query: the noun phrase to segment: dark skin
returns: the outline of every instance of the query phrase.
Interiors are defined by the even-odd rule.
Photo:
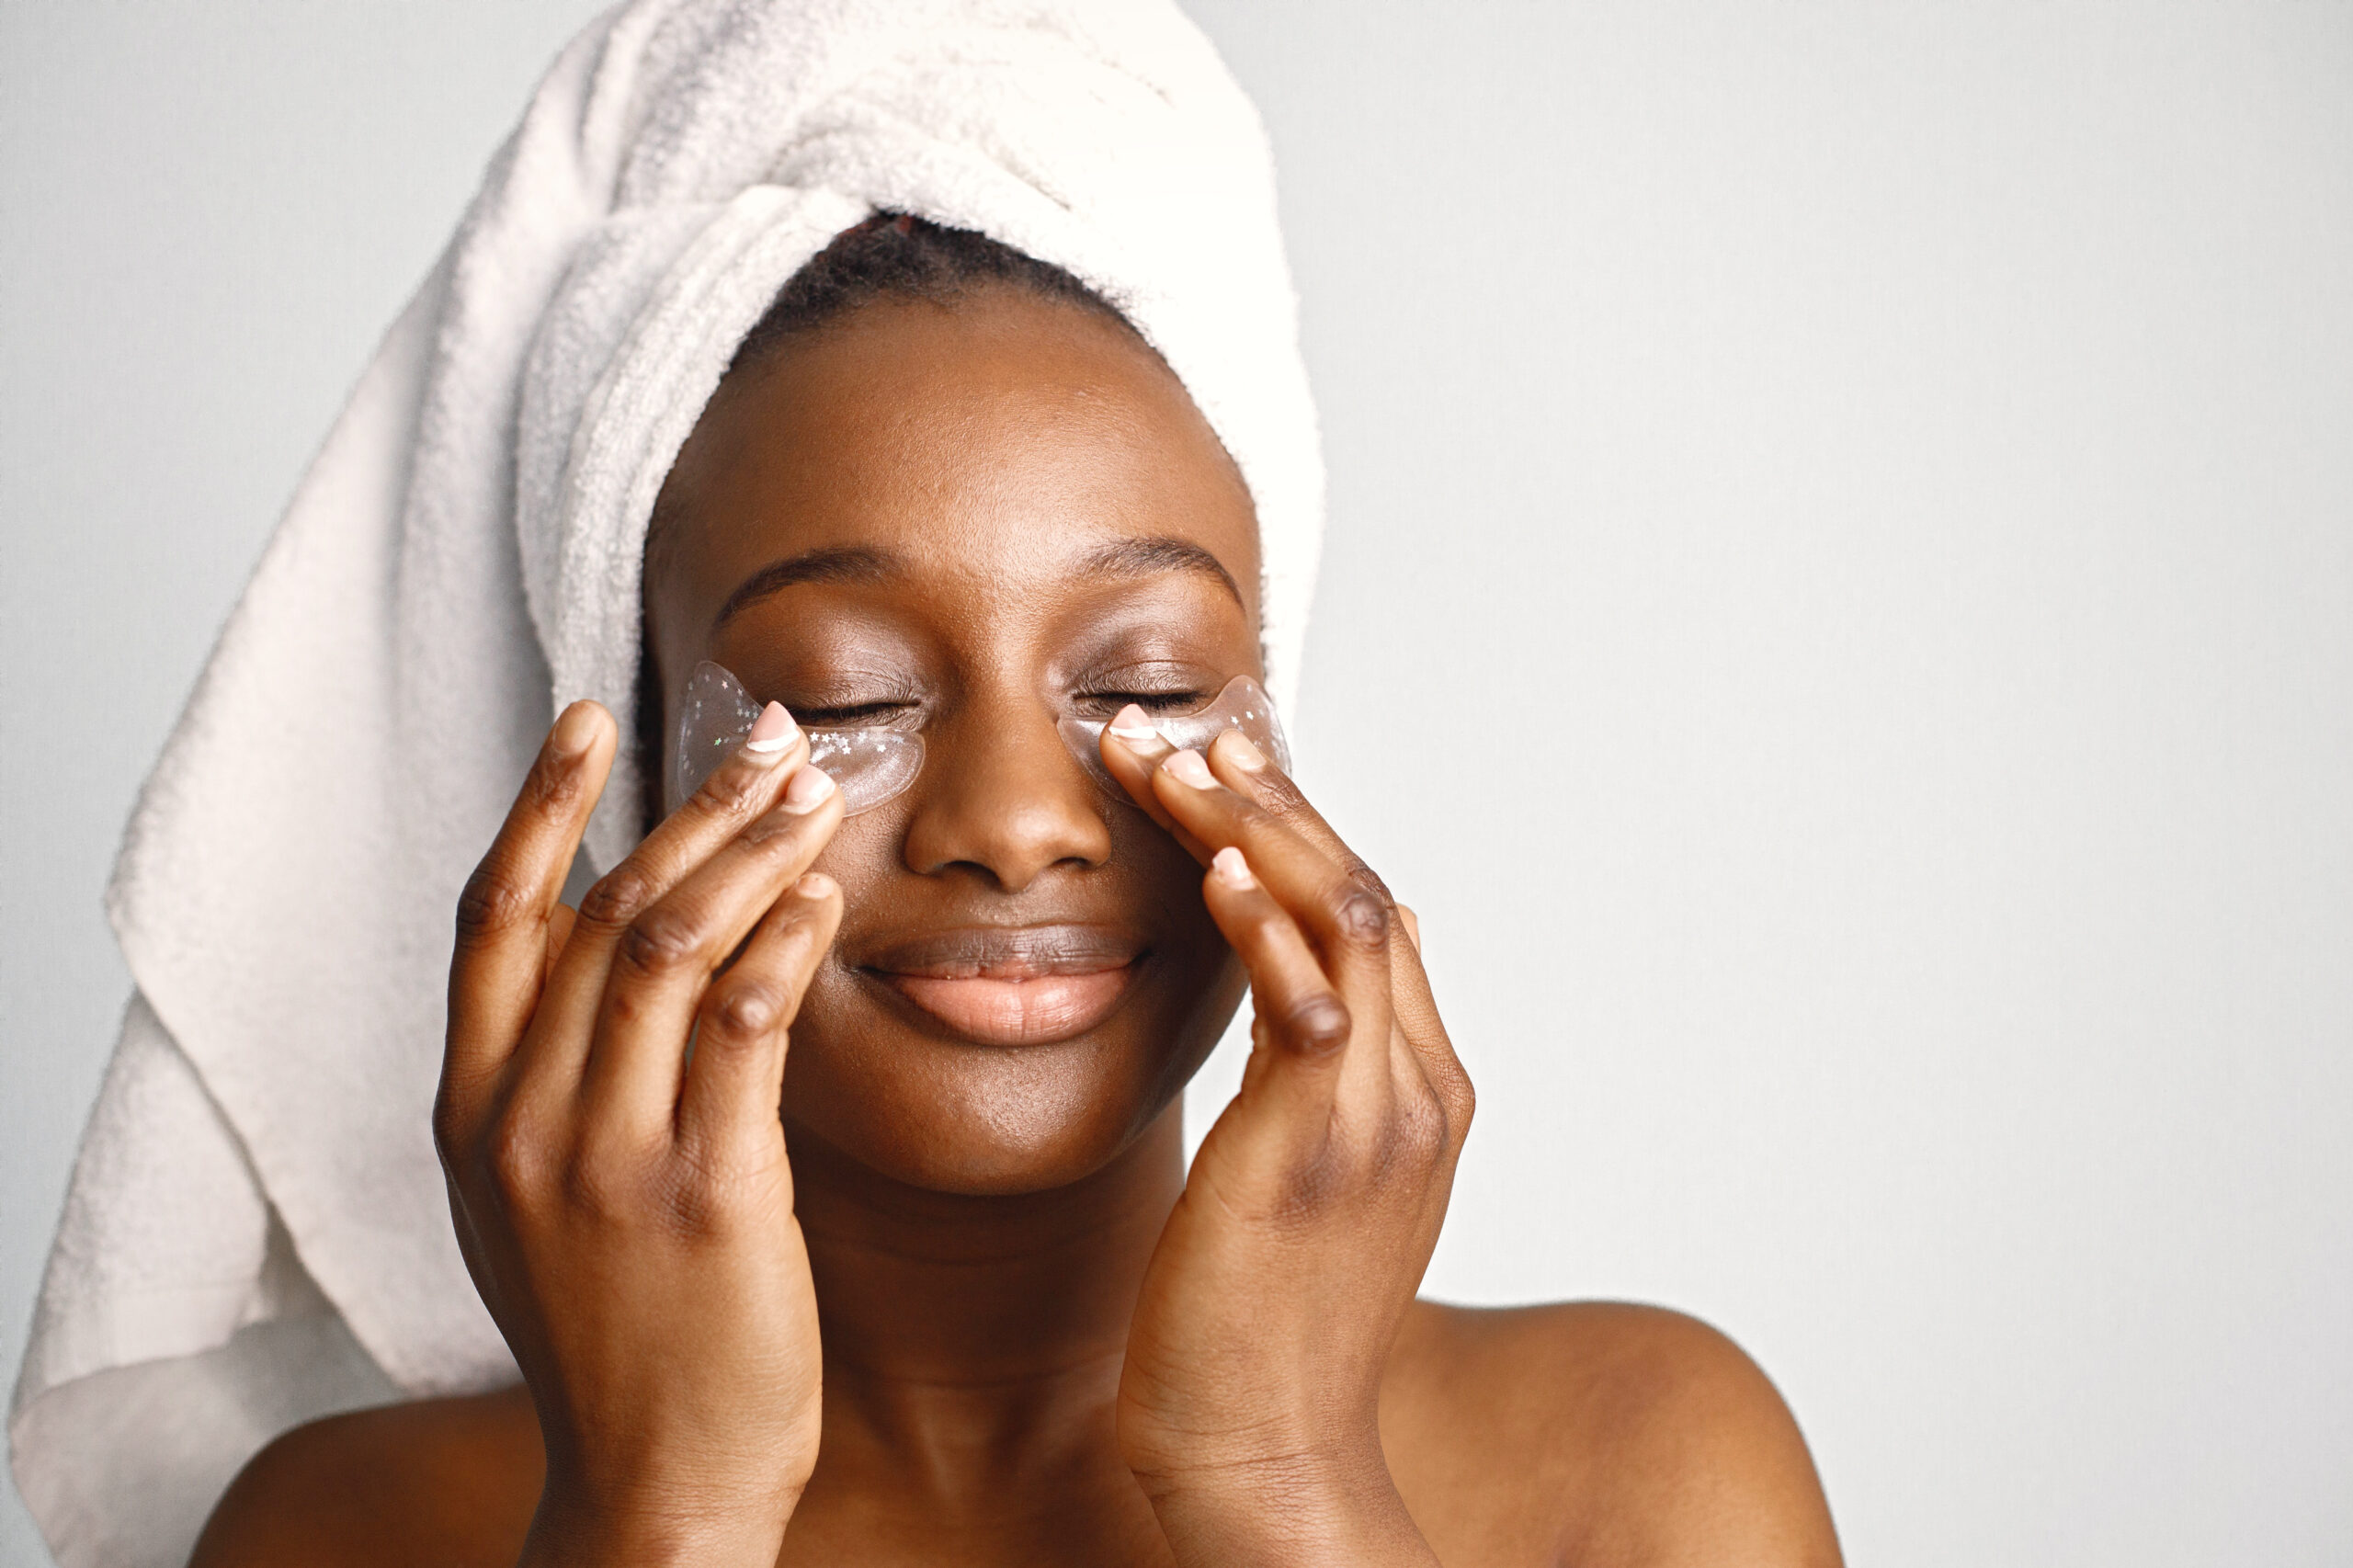
[[[1596,1303],[1482,1312],[1415,1301],[1471,1114],[1470,1091],[1431,999],[1414,922],[1274,767],[1234,733],[1183,755],[1142,733],[1153,709],[1185,711],[1258,665],[1256,527],[1246,489],[1179,382],[1121,324],[1079,307],[986,290],[956,303],[870,303],[728,378],[665,485],[645,589],[651,649],[666,694],[707,656],[811,723],[921,727],[928,760],[907,794],[847,820],[794,730],[778,752],[739,755],[571,912],[557,894],[619,735],[594,704],[563,715],[462,910],[438,1130],[468,1262],[525,1375],[517,1389],[342,1415],[290,1432],[256,1457],[221,1503],[194,1557],[200,1568],[275,1563],[1836,1563],[1836,1537],[1802,1437],[1764,1375],[1722,1335],[1676,1313]],[[1177,1097],[1247,984],[1257,1021],[1245,1085],[1186,1171]],[[1094,785],[1054,727],[1063,713],[1111,720],[1101,755],[1125,798]]]

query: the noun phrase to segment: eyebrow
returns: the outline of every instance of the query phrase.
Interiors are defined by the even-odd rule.
[[[871,582],[897,575],[903,564],[898,557],[887,551],[866,547],[838,547],[813,550],[770,563],[749,576],[732,593],[712,619],[713,632],[746,608],[790,586],[804,583]]]
[[[1165,572],[1187,572],[1207,576],[1220,585],[1241,606],[1247,608],[1237,583],[1226,567],[1210,551],[1188,541],[1164,536],[1114,541],[1094,551],[1086,562],[1086,568],[1102,574],[1124,576],[1142,576]]]
[[[895,576],[904,567],[900,556],[871,547],[820,548],[775,562],[754,573],[733,591],[711,621],[714,633],[745,608],[788,587],[805,583],[870,583]],[[1138,577],[1166,572],[1186,572],[1211,578],[1246,609],[1236,579],[1212,553],[1195,544],[1171,537],[1158,536],[1113,541],[1093,551],[1082,563],[1085,570],[1109,575]]]

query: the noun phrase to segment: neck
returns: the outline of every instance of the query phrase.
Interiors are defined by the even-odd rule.
[[[1184,1183],[1180,1108],[1173,1105],[1130,1147],[1097,1173],[1064,1188],[1008,1197],[973,1197],[923,1190],[887,1178],[802,1132],[792,1141],[797,1211],[806,1241],[824,1335],[824,1455],[891,1472],[944,1502],[1001,1485],[1008,1480],[1100,1463],[1111,1454],[1113,1407],[1141,1277]]]

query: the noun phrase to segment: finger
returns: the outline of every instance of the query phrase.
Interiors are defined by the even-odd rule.
[[[712,979],[780,897],[805,872],[844,816],[841,791],[822,769],[802,766],[791,778],[776,807],[721,847],[632,923],[615,947],[582,1085],[584,1112],[593,1131],[634,1142],[675,1131],[688,1040],[697,1011]]]
[[[1417,1057],[1421,1072],[1467,1126],[1472,1097],[1469,1081],[1440,1019],[1424,963],[1416,913],[1395,901],[1385,882],[1347,845],[1290,779],[1238,730],[1218,736],[1206,757],[1219,780],[1247,797],[1342,866],[1352,879],[1382,899],[1407,940],[1391,949],[1392,1003],[1405,1044]]]
[[[1471,1080],[1454,1049],[1437,1007],[1424,961],[1417,915],[1401,903],[1394,907],[1408,941],[1393,949],[1392,1003],[1402,1049],[1411,1053],[1416,1071],[1437,1096],[1445,1114],[1451,1148],[1459,1153],[1474,1109],[1475,1098]]]
[[[1254,875],[1243,850],[1229,846],[1217,851],[1204,882],[1204,903],[1221,932],[1241,958],[1250,977],[1255,1051],[1243,1096],[1268,1108],[1265,1129],[1286,1140],[1327,1123],[1353,1025],[1349,1012],[1296,923]]]
[[[1394,1103],[1395,1077],[1392,1055],[1391,971],[1388,955],[1390,917],[1387,902],[1352,878],[1340,863],[1213,777],[1200,754],[1180,750],[1154,773],[1154,787],[1173,817],[1198,839],[1214,848],[1239,847],[1267,892],[1300,926],[1347,1008],[1354,1026],[1337,1092],[1350,1119],[1383,1117]]]
[[[813,975],[831,945],[842,914],[842,892],[832,878],[813,871],[802,875],[762,919],[740,955],[708,989],[698,1014],[694,1052],[678,1104],[677,1131],[681,1146],[716,1157],[745,1157],[773,1147],[780,1139],[780,1096],[790,1028]]]
[[[1256,803],[1303,837],[1325,852],[1394,909],[1396,904],[1386,884],[1330,825],[1295,784],[1240,730],[1228,730],[1218,735],[1204,754],[1216,778]]]
[[[1265,808],[1216,778],[1199,753],[1180,750],[1154,772],[1154,793],[1177,824],[1212,852],[1230,846],[1243,849],[1256,876],[1299,924],[1337,982],[1360,1027],[1370,1019],[1362,1005],[1368,995],[1386,996],[1389,987],[1388,954],[1392,908],[1383,890],[1370,887],[1351,874],[1351,862],[1330,855]],[[1384,1034],[1387,1027],[1385,999],[1380,1018]]]
[[[1171,832],[1205,866],[1212,851],[1199,845],[1175,822],[1150,786],[1151,774],[1176,750],[1154,726],[1141,707],[1131,702],[1107,724],[1098,744],[1107,769],[1131,800],[1164,828]]]
[[[807,755],[807,741],[781,706],[772,703],[761,713],[745,744],[717,767],[696,792],[583,896],[517,1065],[517,1075],[567,1095],[575,1085],[602,1000],[614,948],[636,919],[750,822],[772,807]]]
[[[550,922],[580,838],[608,772],[619,732],[607,710],[592,701],[574,702],[556,720],[491,846],[468,881],[459,903],[450,984],[443,1093],[468,1101],[504,1067],[529,1026],[548,972]]]

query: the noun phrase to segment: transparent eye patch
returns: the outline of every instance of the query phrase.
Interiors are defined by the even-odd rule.
[[[682,697],[676,753],[664,809],[675,810],[745,741],[762,709],[730,671],[706,660],[696,666]],[[807,727],[812,762],[835,778],[850,815],[872,809],[904,792],[921,770],[926,749],[920,733],[879,729]],[[1250,676],[1235,676],[1208,705],[1189,713],[1153,715],[1151,726],[1174,749],[1205,750],[1223,730],[1238,729],[1283,770],[1290,769],[1289,751],[1268,697]],[[1107,721],[1064,717],[1057,726],[1066,744],[1097,783],[1119,799],[1127,798],[1100,762],[1100,737]]]
[[[1236,676],[1227,683],[1210,704],[1192,712],[1148,714],[1151,728],[1175,750],[1205,751],[1226,729],[1239,730],[1282,771],[1290,771],[1289,750],[1267,694],[1249,676]],[[1108,722],[1065,716],[1057,725],[1065,742],[1098,783],[1122,800],[1127,792],[1113,780],[1101,761],[1100,738]]]
[[[675,811],[745,741],[763,709],[728,669],[705,660],[692,673],[682,698],[676,746],[665,811]],[[920,772],[925,748],[920,734],[878,729],[803,727],[811,746],[810,761],[835,779],[849,815],[874,808],[902,792]]]

